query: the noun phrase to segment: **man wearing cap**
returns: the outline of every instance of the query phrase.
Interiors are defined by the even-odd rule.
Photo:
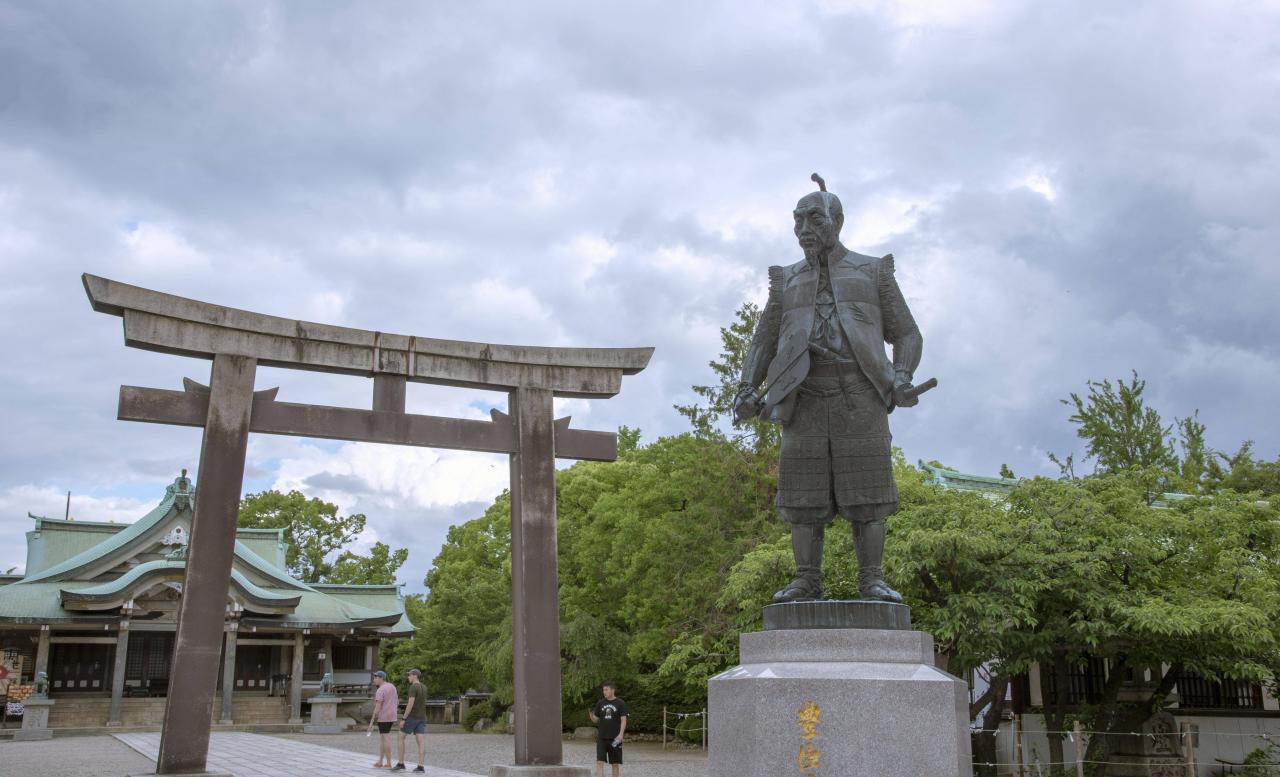
[[[852,252],[838,240],[843,221],[842,204],[815,172],[820,190],[801,198],[794,211],[794,232],[806,258],[792,265],[769,267],[769,296],[747,354],[734,406],[738,420],[758,416],[782,425],[777,504],[780,518],[790,525],[796,572],[792,581],[772,597],[775,603],[823,598],[821,570],[825,528],[838,515],[850,521],[859,566],[858,587],[861,599],[902,602],[901,596],[884,582],[882,568],[886,517],[898,508],[899,496],[893,479],[889,411],[918,403],[911,381],[922,354],[922,338],[896,281],[892,254],[879,258]],[[885,353],[885,343],[892,345],[892,361]]]
[[[375,724],[378,726],[380,740],[378,761],[372,766],[376,768],[388,768],[392,767],[391,754],[391,727],[397,721],[398,697],[395,686],[387,681],[385,672],[376,670],[373,674],[373,681],[376,687],[374,699],[374,707],[369,726],[370,732]]]
[[[420,682],[421,674],[418,669],[410,669],[407,675],[408,686],[405,709],[398,741],[398,761],[391,771],[402,771],[406,769],[404,761],[406,740],[407,735],[415,735],[419,755],[417,768],[413,771],[421,773],[425,771],[426,693],[425,686]]]

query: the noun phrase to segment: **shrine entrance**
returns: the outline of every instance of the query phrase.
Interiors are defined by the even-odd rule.
[[[125,686],[129,695],[166,696],[175,634],[164,632],[134,632],[129,635],[126,668]]]
[[[50,685],[53,692],[58,695],[75,693],[104,694],[110,690],[110,672],[112,665],[113,645],[87,641],[59,642],[51,645],[52,651]]]
[[[242,690],[266,692],[270,689],[272,670],[272,648],[264,645],[245,645],[237,648],[234,659],[234,680],[236,693]]]
[[[201,772],[206,768],[210,724],[249,432],[506,453],[510,455],[514,682],[515,767],[496,767],[504,773],[562,763],[558,585],[555,518],[555,458],[613,460],[617,451],[616,434],[570,429],[570,418],[553,419],[553,397],[607,398],[620,392],[622,378],[645,369],[653,348],[554,348],[489,344],[398,335],[279,318],[178,297],[86,274],[82,279],[93,310],[123,317],[125,345],[159,352],[213,360],[208,386],[186,379],[183,392],[125,386],[120,389],[118,419],[203,427],[198,492],[190,539],[168,695],[183,701],[166,706],[156,770],[158,774]],[[335,373],[373,379],[371,411],[276,401],[277,390],[253,391],[258,365]],[[408,381],[507,392],[509,414],[494,411],[489,422],[405,413],[405,395]]]

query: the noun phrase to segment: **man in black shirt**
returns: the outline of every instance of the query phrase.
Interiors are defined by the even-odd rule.
[[[603,697],[589,713],[591,720],[598,725],[597,758],[596,771],[597,777],[604,777],[604,763],[612,764],[612,777],[619,777],[622,760],[621,746],[627,723],[627,707],[623,700],[615,696],[615,683],[609,682],[602,686]]]

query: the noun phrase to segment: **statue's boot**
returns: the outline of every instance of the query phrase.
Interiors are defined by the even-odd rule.
[[[796,564],[796,574],[792,581],[782,589],[774,594],[772,601],[776,603],[821,599],[823,594],[821,578],[821,568],[825,531],[825,525],[814,525],[792,524],[791,531],[793,554]]]
[[[882,562],[885,539],[885,523],[883,519],[868,521],[853,521],[853,532],[856,554],[859,565],[858,572],[858,584],[860,599],[902,603],[903,599],[901,595],[886,584],[883,578]]]

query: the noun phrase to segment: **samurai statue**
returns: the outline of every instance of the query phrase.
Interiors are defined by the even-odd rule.
[[[852,252],[839,241],[844,215],[841,203],[816,173],[811,177],[821,189],[800,199],[794,211],[794,231],[805,257],[801,262],[769,268],[769,295],[746,357],[735,401],[736,418],[760,417],[782,425],[777,504],[780,519],[790,525],[795,578],[772,598],[777,603],[823,598],[821,569],[825,529],[839,515],[851,523],[858,564],[858,591],[861,599],[901,603],[903,597],[884,582],[882,565],[886,518],[898,509],[899,497],[893,474],[888,414],[896,407],[916,406],[919,394],[937,384],[934,380],[915,388],[911,382],[922,355],[922,337],[896,281],[892,254],[877,258]],[[886,354],[885,343],[892,346],[892,361]]]

